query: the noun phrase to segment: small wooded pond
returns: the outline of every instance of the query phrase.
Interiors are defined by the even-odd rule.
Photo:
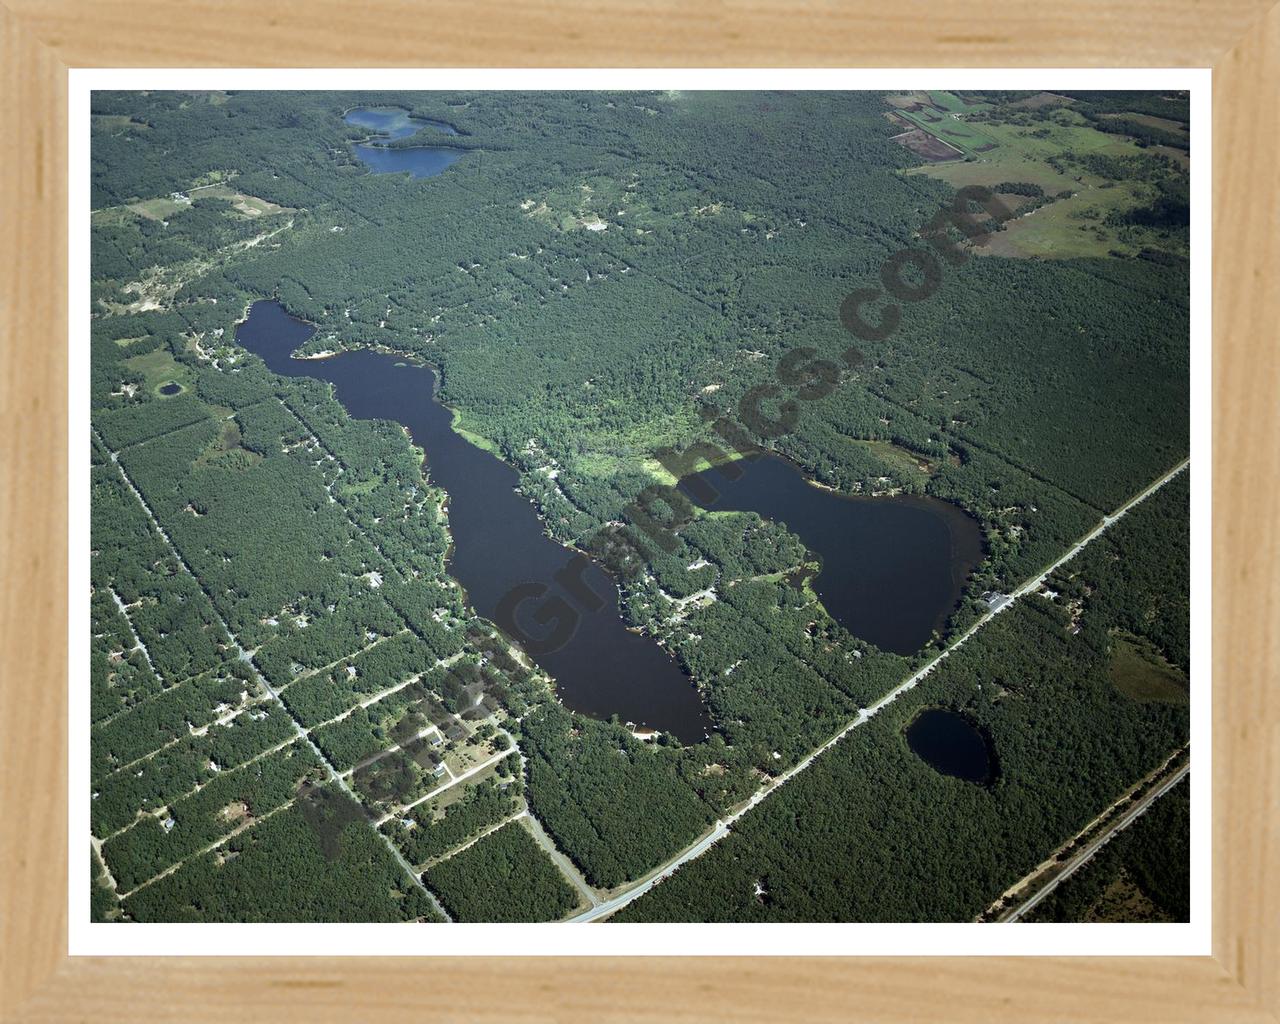
[[[949,709],[935,707],[922,710],[906,728],[905,735],[910,749],[930,766],[940,773],[978,784],[987,784],[993,780],[995,773],[995,759],[987,739],[977,725],[967,717]]]

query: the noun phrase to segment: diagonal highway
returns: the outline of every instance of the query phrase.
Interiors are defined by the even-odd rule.
[[[1134,508],[1188,468],[1190,464],[1189,458],[1182,461],[1112,513],[1104,516],[1097,526],[1083,537],[1062,556],[1036,576],[1024,582],[1010,594],[993,601],[990,610],[986,613],[933,659],[875,703],[864,709],[835,735],[791,768],[778,776],[729,815],[716,821],[710,830],[679,854],[643,877],[622,893],[587,910],[570,920],[578,922],[589,922],[607,917],[647,892],[662,880],[671,876],[685,864],[701,856],[729,832],[735,822],[769,796],[809,767],[816,759],[901,696],[918,685],[931,671],[1018,599],[1038,589],[1051,574],[1099,537]]]

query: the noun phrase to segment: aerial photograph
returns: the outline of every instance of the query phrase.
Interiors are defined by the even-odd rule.
[[[91,718],[88,763],[91,920],[117,923],[1188,922],[1191,902],[1190,844],[1190,93],[1164,91],[93,91],[90,103],[89,447],[89,666],[71,674]]]

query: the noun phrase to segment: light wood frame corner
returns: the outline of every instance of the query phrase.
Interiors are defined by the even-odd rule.
[[[662,0],[632,6],[553,0],[545,5],[381,0],[370,3],[225,0],[200,14],[177,0],[8,0],[0,9],[5,136],[0,179],[4,252],[0,309],[0,1010],[5,1021],[270,1019],[361,1020],[437,1017],[478,1021],[739,1019],[1017,1021],[1280,1021],[1280,713],[1276,485],[1280,477],[1280,285],[1280,200],[1275,103],[1280,94],[1280,9],[1267,0],[1141,0],[1114,6],[1093,0],[1034,5],[843,2],[720,2],[697,6]],[[450,959],[69,958],[67,954],[66,698],[67,505],[67,73],[71,67],[291,66],[708,66],[1082,67],[1090,65],[1214,68],[1214,758],[1214,953],[1201,958],[877,959]]]

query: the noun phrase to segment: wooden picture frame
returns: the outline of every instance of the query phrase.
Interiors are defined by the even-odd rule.
[[[742,1019],[1275,1021],[1280,1018],[1280,883],[1276,875],[1280,798],[1280,698],[1276,694],[1280,534],[1270,505],[1280,468],[1277,347],[1267,343],[1280,319],[1280,291],[1269,277],[1280,251],[1273,102],[1280,87],[1280,9],[1267,0],[1013,6],[983,1],[938,9],[918,0],[890,9],[870,3],[680,5],[664,0],[636,7],[561,0],[548,5],[285,2],[266,5],[228,0],[201,14],[171,0],[91,4],[78,0],[7,0],[0,13],[6,139],[1,174],[5,255],[0,303],[0,530],[0,657],[0,1007],[5,1021],[270,1019],[665,1020]],[[313,66],[1115,66],[1214,67],[1214,397],[1213,956],[1187,958],[687,958],[266,958],[72,958],[67,955],[67,218],[67,72],[73,67],[288,66]]]

